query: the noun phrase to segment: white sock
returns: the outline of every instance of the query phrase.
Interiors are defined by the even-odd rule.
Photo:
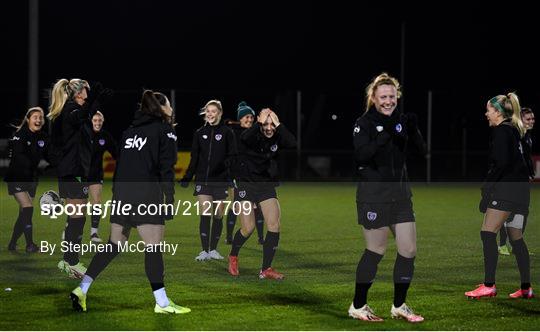
[[[80,284],[80,288],[81,288],[83,293],[86,294],[87,294],[89,288],[94,280],[90,277],[86,275],[84,275],[82,280]]]
[[[92,226],[91,231],[91,235],[94,234],[96,234],[98,232],[98,228],[93,228]]]
[[[156,302],[160,307],[167,307],[170,303],[165,291],[165,288],[163,287],[153,292]]]

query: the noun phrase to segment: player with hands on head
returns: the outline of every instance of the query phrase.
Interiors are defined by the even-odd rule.
[[[241,202],[241,210],[240,214],[241,228],[235,233],[229,258],[228,272],[233,276],[239,276],[238,256],[240,249],[250,236],[255,228],[255,218],[252,205],[257,203],[261,210],[267,230],[263,246],[263,258],[259,278],[266,279],[282,280],[285,276],[273,268],[272,263],[279,244],[281,219],[281,211],[275,187],[279,186],[277,161],[276,161],[278,150],[282,148],[294,148],[296,144],[296,139],[280,121],[276,113],[268,108],[264,108],[257,117],[257,121],[253,126],[242,133],[240,151],[237,162],[238,187],[236,200]]]

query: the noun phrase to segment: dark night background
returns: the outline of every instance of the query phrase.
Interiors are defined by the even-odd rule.
[[[537,81],[540,73],[540,52],[537,45],[540,28],[533,5],[508,4],[503,6],[468,3],[385,6],[367,2],[255,1],[40,1],[39,42],[39,68],[40,106],[47,108],[47,91],[58,78],[79,78],[100,82],[116,91],[115,100],[105,108],[105,127],[117,137],[129,125],[143,87],[169,93],[173,88],[176,92],[177,131],[181,150],[190,148],[192,132],[202,124],[196,112],[211,98],[223,100],[226,118],[235,118],[236,104],[245,99],[256,111],[266,106],[272,107],[288,127],[296,133],[296,91],[302,91],[302,153],[301,172],[304,179],[318,177],[308,165],[308,157],[331,156],[332,166],[326,178],[349,178],[352,173],[352,128],[354,121],[363,111],[365,87],[373,77],[383,71],[400,78],[401,27],[405,28],[404,109],[419,114],[422,129],[425,134],[428,90],[433,91],[433,180],[480,179],[486,169],[486,153],[489,131],[484,115],[486,101],[494,95],[516,91],[524,105],[540,111],[540,93]],[[1,139],[11,136],[8,124],[22,117],[27,108],[28,50],[28,2],[23,0],[5,2],[0,15],[2,54],[2,75],[1,86],[2,108]],[[412,158],[409,168],[414,179],[425,180],[425,161]],[[296,152],[291,152],[282,158],[289,178],[296,172]],[[534,141],[540,141],[537,129]]]

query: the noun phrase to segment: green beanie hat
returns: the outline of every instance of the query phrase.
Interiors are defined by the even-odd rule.
[[[255,114],[254,110],[250,107],[249,107],[245,101],[243,101],[239,103],[237,110],[237,120],[239,120],[246,115],[251,114],[254,116],[255,116]]]

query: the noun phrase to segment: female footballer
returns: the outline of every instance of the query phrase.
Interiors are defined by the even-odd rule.
[[[128,241],[131,228],[136,228],[145,245],[145,269],[155,300],[154,312],[165,314],[181,314],[190,312],[190,309],[177,305],[167,297],[164,284],[164,265],[162,253],[159,249],[159,244],[163,241],[165,220],[173,219],[171,211],[161,210],[156,214],[145,213],[144,207],[157,206],[174,203],[174,167],[177,156],[176,134],[172,125],[173,111],[167,97],[161,93],[145,90],[138,110],[131,125],[122,135],[122,142],[113,182],[113,200],[125,204],[131,204],[133,210],[121,215],[111,215],[111,233],[108,245],[110,250],[99,252],[94,256],[79,286],[72,291],[71,296],[73,308],[78,311],[86,311],[86,300],[88,291],[92,283],[119,253],[119,245]]]
[[[192,146],[190,163],[185,175],[181,180],[182,187],[186,188],[195,175],[195,190],[193,195],[197,197],[200,209],[200,222],[199,226],[202,251],[196,256],[195,260],[204,261],[212,259],[220,260],[224,258],[217,250],[217,246],[222,233],[223,225],[222,219],[225,205],[220,203],[227,198],[230,179],[229,161],[236,155],[237,151],[233,131],[221,121],[223,110],[221,102],[217,100],[210,100],[202,109],[204,116],[205,124],[194,133]],[[212,226],[210,224],[213,216]]]
[[[412,201],[412,195],[408,180],[406,164],[407,147],[410,145],[425,153],[425,145],[417,126],[416,116],[410,113],[406,115],[396,109],[397,102],[401,95],[399,81],[383,72],[369,84],[366,90],[366,111],[356,122],[353,132],[354,156],[358,170],[359,180],[356,196],[358,223],[362,224],[366,247],[357,267],[355,295],[348,312],[351,317],[364,321],[379,322],[384,320],[376,315],[367,303],[368,291],[375,278],[378,265],[386,251],[389,233],[393,233],[396,242],[397,252],[393,273],[394,285],[394,297],[390,315],[394,318],[403,318],[412,323],[422,322],[424,318],[413,311],[405,302],[408,290],[413,277],[416,248],[416,229]]]
[[[234,276],[239,276],[238,259],[239,251],[255,229],[255,219],[252,203],[258,204],[260,208],[267,227],[267,231],[263,246],[263,256],[261,269],[259,273],[259,279],[269,279],[282,280],[285,276],[271,267],[279,243],[280,231],[280,208],[275,188],[278,184],[278,171],[276,159],[278,150],[282,148],[292,148],[296,146],[296,139],[280,121],[277,114],[268,108],[264,108],[257,117],[257,121],[253,126],[242,133],[241,140],[243,147],[239,148],[240,154],[237,161],[238,173],[238,189],[234,192],[237,196],[235,200],[240,201],[242,207],[240,215],[241,227],[235,234],[229,256],[228,272]]]
[[[528,249],[523,237],[524,216],[528,215],[528,210],[530,199],[529,171],[526,159],[530,157],[524,151],[524,138],[526,131],[520,115],[520,106],[518,96],[512,92],[506,95],[499,95],[492,98],[487,102],[485,115],[489,125],[492,129],[490,141],[489,158],[489,169],[484,183],[482,187],[482,197],[479,207],[484,216],[480,234],[483,245],[484,263],[484,282],[475,289],[464,293],[467,297],[472,298],[493,297],[497,295],[495,279],[498,257],[496,234],[506,222],[506,228],[515,256],[521,279],[520,289],[508,295],[512,298],[533,298],[530,276],[530,263]],[[512,215],[512,220],[507,219]]]
[[[7,183],[8,193],[14,197],[19,206],[19,212],[7,250],[15,251],[17,241],[24,232],[26,243],[26,252],[31,253],[38,252],[39,249],[33,241],[33,229],[32,225],[33,205],[33,199],[35,195],[38,182],[38,176],[37,171],[40,160],[46,157],[49,142],[46,134],[41,131],[44,124],[44,112],[42,108],[38,107],[32,107],[26,113],[24,118],[20,124],[16,126],[16,130],[10,141],[10,163],[4,179]]]

